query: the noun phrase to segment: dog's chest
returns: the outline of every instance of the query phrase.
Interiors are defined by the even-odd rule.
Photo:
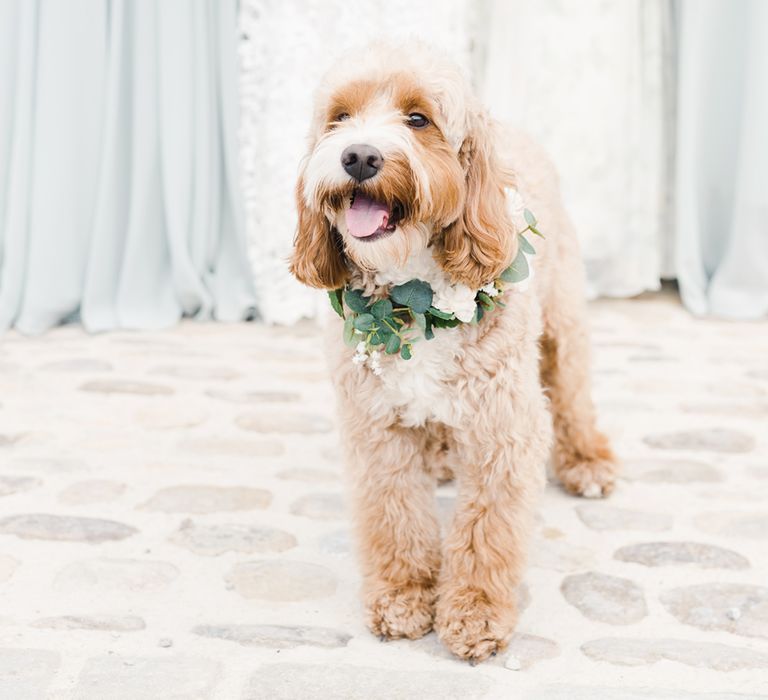
[[[404,425],[413,427],[423,425],[428,421],[437,421],[452,425],[458,420],[459,408],[455,395],[454,384],[458,369],[456,357],[460,347],[460,332],[454,329],[436,330],[435,338],[429,341],[423,340],[414,345],[412,358],[407,361],[395,356],[384,365],[380,378],[382,389],[378,398],[389,409],[396,409]]]

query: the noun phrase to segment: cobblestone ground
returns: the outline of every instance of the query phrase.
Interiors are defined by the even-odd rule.
[[[669,297],[593,304],[596,392],[603,421],[626,465],[615,496],[603,503],[573,499],[552,483],[545,494],[524,592],[525,608],[509,653],[474,668],[449,656],[431,635],[422,640],[381,643],[365,632],[357,596],[359,579],[350,546],[330,388],[313,324],[275,330],[253,325],[184,324],[167,332],[86,335],[76,328],[62,328],[37,339],[8,334],[0,340],[0,699],[286,698],[520,698],[524,700],[739,698],[768,696],[768,346],[766,325],[694,321]],[[454,493],[449,485],[438,492],[440,510],[448,518]]]

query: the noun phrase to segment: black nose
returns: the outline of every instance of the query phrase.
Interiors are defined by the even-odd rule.
[[[341,156],[341,162],[346,172],[352,177],[359,182],[363,181],[374,176],[382,167],[384,160],[379,150],[372,146],[364,144],[353,144],[345,149]]]

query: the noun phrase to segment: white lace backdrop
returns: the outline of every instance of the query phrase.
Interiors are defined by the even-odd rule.
[[[468,65],[473,14],[468,0],[428,0],[416,3],[405,0],[370,1],[314,0],[244,0],[241,12],[241,141],[249,251],[254,272],[259,312],[269,322],[292,322],[304,316],[313,316],[327,304],[327,298],[298,284],[288,273],[286,262],[291,246],[296,222],[293,194],[299,160],[304,153],[311,111],[312,93],[322,74],[341,52],[381,37],[418,35],[451,51],[462,65]]]
[[[486,55],[479,81],[484,101],[498,118],[527,129],[548,149],[560,172],[564,199],[581,239],[590,296],[631,296],[658,287],[662,257],[662,221],[669,216],[666,183],[664,123],[665,94],[663,53],[668,45],[665,35],[669,5],[665,0],[535,0],[490,0],[481,33]]]
[[[451,52],[471,76],[495,116],[530,130],[550,151],[561,173],[564,193],[581,238],[592,295],[630,295],[658,287],[662,257],[661,232],[666,210],[662,173],[666,171],[661,113],[665,100],[662,61],[665,0],[422,0],[417,3],[404,0],[281,0],[244,0],[241,5],[241,136],[249,243],[260,310],[266,321],[290,322],[316,313],[327,304],[324,296],[302,287],[289,276],[286,265],[295,226],[293,191],[298,163],[304,149],[313,89],[323,71],[340,51],[385,36],[419,36]]]

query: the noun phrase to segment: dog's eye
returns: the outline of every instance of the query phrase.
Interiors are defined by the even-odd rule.
[[[351,117],[350,116],[347,112],[343,112],[339,114],[334,118],[334,122],[339,122],[347,120]]]
[[[418,113],[410,113],[407,118],[407,125],[413,128],[420,129],[425,127],[429,124],[429,120],[422,114]]]

